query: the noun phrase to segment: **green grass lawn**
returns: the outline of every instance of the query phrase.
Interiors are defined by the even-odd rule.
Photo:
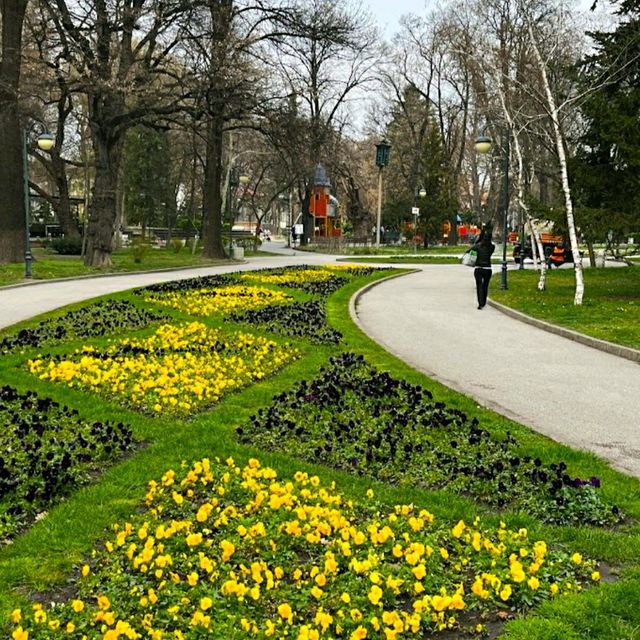
[[[353,256],[345,259],[342,261],[349,262],[375,264],[414,264],[418,263],[439,264],[456,264],[460,262],[459,257],[434,254],[432,255],[411,255],[394,254],[390,255],[372,255],[367,257],[363,256]]]
[[[381,349],[357,328],[348,314],[348,301],[365,283],[388,276],[388,270],[354,278],[327,299],[327,315],[330,325],[343,334],[340,345],[312,344],[306,339],[267,334],[280,343],[290,342],[301,352],[301,358],[283,368],[277,375],[227,395],[207,411],[184,418],[145,415],[120,402],[36,378],[25,369],[25,359],[37,353],[66,354],[88,341],[71,337],[68,342],[0,356],[0,384],[11,384],[23,392],[33,390],[66,406],[78,408],[86,420],[126,422],[144,446],[44,513],[35,525],[8,545],[0,547],[0,635],[12,608],[27,605],[32,599],[47,602],[75,597],[74,583],[83,564],[92,562],[91,551],[113,533],[109,525],[138,516],[150,479],[159,480],[168,469],[181,469],[183,461],[233,457],[244,464],[252,456],[276,470],[280,478],[291,478],[299,469],[318,476],[325,487],[335,482],[338,490],[355,503],[366,501],[371,488],[382,509],[394,509],[394,505],[413,504],[434,514],[437,521],[452,527],[462,518],[471,523],[476,514],[497,528],[503,520],[510,529],[527,528],[531,540],[545,540],[570,554],[576,551],[603,562],[604,581],[599,586],[549,601],[522,618],[505,606],[506,626],[498,620],[487,621],[488,636],[516,640],[638,640],[640,632],[640,482],[614,470],[594,455],[559,445],[517,423],[477,405],[475,401],[434,382]],[[628,520],[612,528],[548,525],[525,513],[492,509],[458,493],[405,483],[391,484],[295,458],[288,449],[264,450],[237,442],[236,428],[303,380],[311,380],[327,364],[328,358],[348,350],[364,356],[369,363],[392,376],[429,390],[436,400],[479,420],[481,427],[500,439],[508,432],[518,439],[518,454],[539,458],[544,464],[565,460],[572,476],[601,478],[604,497],[621,507]],[[129,301],[180,320],[194,319],[175,309],[158,308],[127,291],[108,298]],[[521,285],[523,293],[536,285],[528,272],[517,272],[506,295],[516,295]],[[638,280],[606,271],[602,276],[623,278],[626,300],[636,291],[636,315]],[[198,318],[212,328],[228,328],[232,323],[220,317]],[[566,278],[563,272],[550,273],[548,295]],[[587,282],[587,302],[597,289],[590,276]],[[108,337],[89,340],[98,348],[107,344]],[[419,635],[404,634],[400,637],[430,638],[423,629]],[[244,325],[241,329],[259,333],[261,329]],[[303,300],[304,295],[296,290],[292,295]],[[605,290],[611,287],[623,285],[610,281]],[[458,636],[448,631],[447,640]],[[384,634],[366,637],[383,639]]]
[[[560,269],[547,272],[546,290],[542,292],[537,290],[538,274],[531,270],[520,270],[508,271],[508,291],[503,291],[492,285],[491,298],[533,317],[577,331],[593,337],[640,350],[640,269],[634,266],[626,268],[584,269],[585,295],[581,306],[574,306],[575,276],[573,269]]]
[[[199,249],[194,256],[186,247],[177,253],[170,248],[148,249],[139,262],[135,262],[131,250],[127,249],[115,250],[112,255],[113,266],[107,269],[86,267],[79,256],[63,256],[38,248],[33,250],[34,261],[32,265],[32,274],[33,280],[43,280],[72,277],[97,275],[107,273],[117,273],[188,267],[195,266],[210,266],[221,262],[208,260],[203,258]],[[19,263],[0,265],[0,286],[24,282],[24,263]]]

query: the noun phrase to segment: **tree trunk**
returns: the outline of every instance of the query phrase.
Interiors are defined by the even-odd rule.
[[[51,163],[54,173],[59,199],[54,203],[54,208],[63,233],[66,237],[75,238],[80,238],[81,234],[79,229],[78,222],[71,212],[71,206],[68,181],[64,162],[57,151],[51,158]]]
[[[204,244],[203,257],[211,259],[221,259],[225,257],[222,239],[222,197],[221,190],[222,168],[223,132],[224,121],[222,114],[215,113],[210,116],[207,139],[205,166],[204,202],[203,239]]]
[[[2,89],[2,83],[0,82],[0,141],[0,185],[2,185],[2,194],[0,201],[0,263],[19,262],[24,259],[25,226],[22,136],[16,107],[8,108],[5,99],[8,92]]]
[[[589,255],[590,265],[593,268],[597,267],[596,266],[596,257],[593,242],[594,241],[591,240],[587,241],[587,246]]]
[[[24,201],[23,148],[18,106],[22,39],[22,27],[27,4],[27,0],[0,0],[0,9],[2,20],[2,58],[0,62],[0,184],[2,188],[0,203],[0,262],[21,262],[24,256],[24,246],[26,233]]]
[[[94,133],[93,137],[95,158],[95,176],[91,202],[89,208],[89,219],[86,251],[85,256],[85,266],[107,267],[112,265],[111,259],[113,236],[116,218],[116,203],[118,180],[118,169],[121,156],[122,140],[110,145],[103,137]]]
[[[564,143],[564,137],[561,130],[559,118],[559,111],[551,90],[545,63],[540,52],[536,38],[534,34],[530,17],[527,14],[527,26],[532,46],[539,69],[548,109],[553,126],[556,150],[559,160],[562,190],[564,195],[567,225],[574,264],[575,280],[575,286],[574,305],[581,305],[584,294],[584,282],[581,259],[577,239],[571,192],[569,181],[565,148]]]

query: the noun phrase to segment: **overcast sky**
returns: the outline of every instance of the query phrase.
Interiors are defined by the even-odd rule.
[[[442,4],[440,0],[362,0],[363,6],[371,11],[386,38],[390,38],[399,28],[399,21],[402,16],[410,13],[422,16],[436,8]],[[577,10],[587,12],[592,4],[593,0],[570,0],[571,6],[575,6]],[[600,6],[599,11],[604,11],[608,4],[607,0],[600,0]]]

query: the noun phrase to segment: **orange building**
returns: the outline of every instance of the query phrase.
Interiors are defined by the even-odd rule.
[[[309,214],[313,216],[315,237],[335,237],[341,235],[341,227],[337,209],[337,200],[330,193],[331,183],[327,176],[323,165],[319,163],[316,167],[309,203]]]

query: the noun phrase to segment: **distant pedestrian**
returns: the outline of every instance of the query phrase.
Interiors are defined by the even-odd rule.
[[[491,262],[491,257],[495,249],[495,245],[491,242],[492,227],[488,226],[483,228],[477,241],[468,251],[474,250],[477,254],[477,258],[474,272],[474,276],[476,283],[478,309],[482,309],[486,304],[490,279],[492,275]]]
[[[295,225],[292,225],[290,231],[291,233],[292,243],[294,247],[296,242],[297,236],[295,228]]]

